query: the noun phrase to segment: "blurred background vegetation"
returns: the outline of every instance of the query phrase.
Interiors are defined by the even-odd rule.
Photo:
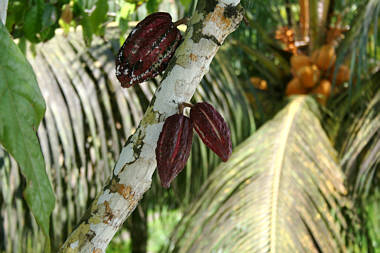
[[[242,0],[246,13],[245,21],[223,44],[196,92],[192,102],[208,101],[222,113],[231,128],[234,151],[229,162],[221,164],[219,159],[195,138],[188,164],[169,190],[162,189],[156,173],[151,188],[108,247],[107,252],[267,252],[276,249],[282,252],[380,252],[380,72],[380,36],[378,31],[380,8],[379,0],[286,0],[264,1]],[[56,197],[56,205],[50,221],[50,235],[54,252],[73,229],[110,174],[125,141],[137,126],[161,78],[127,89],[121,89],[114,72],[114,57],[131,29],[148,14],[157,11],[169,12],[174,20],[192,15],[198,0],[10,0],[5,27],[33,66],[47,109],[38,134],[47,169]],[[45,239],[22,197],[25,181],[17,168],[17,163],[0,146],[0,211],[0,252],[43,252]]]

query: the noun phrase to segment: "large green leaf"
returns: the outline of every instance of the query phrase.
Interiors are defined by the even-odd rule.
[[[346,191],[343,185],[343,174],[336,160],[336,154],[323,129],[316,114],[316,103],[308,97],[302,96],[296,98],[273,119],[262,126],[259,130],[236,149],[228,162],[220,165],[209,178],[198,198],[185,215],[172,235],[171,245],[167,248],[167,252],[337,252],[344,251],[342,232],[346,225],[340,211],[345,203],[343,196]]]
[[[31,41],[34,42],[39,42],[39,40],[36,36],[36,35],[41,29],[41,16],[39,10],[39,6],[35,5],[28,11],[25,17],[24,33],[26,38]]]
[[[0,23],[0,48],[3,48],[0,58],[0,142],[5,148],[16,160],[20,166],[21,170],[27,181],[27,185],[24,192],[24,196],[32,212],[46,235],[49,235],[49,217],[54,207],[55,199],[53,191],[46,173],[45,166],[39,143],[35,132],[45,112],[45,104],[37,83],[33,70],[18,47],[14,43],[10,37],[4,26]]]
[[[104,31],[102,25],[106,20],[107,18],[108,4],[107,0],[98,0],[94,1],[84,1],[81,6],[81,9],[83,17],[81,24],[83,28],[83,32],[84,38],[88,47],[91,43],[92,39],[92,35],[96,34],[97,35],[101,35]],[[92,11],[88,13],[89,7]]]

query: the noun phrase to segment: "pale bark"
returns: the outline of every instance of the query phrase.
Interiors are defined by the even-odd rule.
[[[97,253],[104,252],[107,246],[119,228],[136,207],[146,191],[150,188],[153,174],[156,168],[155,151],[157,141],[165,119],[178,111],[178,103],[189,102],[202,78],[208,72],[209,66],[218,49],[222,44],[227,36],[236,29],[242,19],[242,9],[239,4],[240,0],[228,0],[210,1],[198,1],[198,7],[191,19],[183,42],[177,50],[167,70],[165,75],[136,131],[128,140],[122,151],[114,169],[112,177],[92,204],[78,226],[70,235],[61,248],[59,252],[86,252]]]
[[[2,22],[5,26],[7,14],[8,0],[0,0],[0,22]]]

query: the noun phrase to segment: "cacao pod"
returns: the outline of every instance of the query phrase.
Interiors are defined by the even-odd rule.
[[[172,180],[182,171],[185,166],[190,154],[193,134],[193,124],[191,119],[181,114],[174,114],[166,119],[159,137],[155,151],[156,155],[157,167],[162,186],[165,188],[169,188]]]
[[[222,161],[226,162],[230,156],[232,152],[232,146],[230,134],[230,130],[227,124],[221,115],[216,111],[214,107],[206,102],[202,102],[194,105],[191,109],[190,113],[190,117],[193,122],[195,130],[198,134],[207,147],[208,147],[220,157]]]
[[[172,21],[170,14],[162,12],[157,12],[148,16],[143,20],[133,29],[120,49],[116,58],[116,75],[122,86],[123,87],[129,87],[135,84],[151,79],[166,69],[167,65],[174,54],[182,39],[181,33],[180,32]]]

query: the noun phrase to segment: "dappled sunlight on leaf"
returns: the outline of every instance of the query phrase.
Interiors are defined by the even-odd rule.
[[[301,96],[293,99],[275,118],[264,125],[251,137],[235,149],[232,156],[228,162],[220,165],[209,178],[198,197],[186,214],[172,235],[172,244],[168,246],[168,252],[285,252],[303,252],[306,248],[308,252],[333,252],[345,249],[342,233],[347,224],[340,210],[346,204],[343,196],[346,192],[343,182],[344,178],[336,159],[336,155],[316,116],[316,103],[307,97]]]

